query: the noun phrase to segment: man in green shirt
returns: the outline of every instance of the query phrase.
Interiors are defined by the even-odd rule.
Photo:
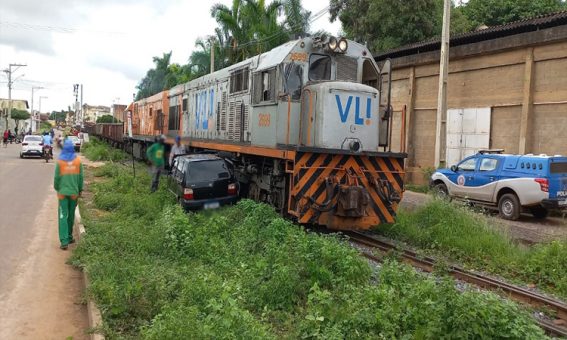
[[[151,192],[155,192],[158,188],[159,184],[159,178],[164,167],[164,149],[165,137],[166,136],[162,135],[157,138],[155,143],[150,146],[147,150],[146,155],[148,159],[152,164],[152,169],[153,177],[151,187]]]
[[[59,230],[60,248],[66,250],[69,244],[75,241],[72,237],[75,212],[77,201],[83,189],[83,166],[80,159],[74,152],[74,145],[72,141],[68,139],[64,142],[63,148],[55,167],[54,188],[57,192],[59,203],[58,215],[59,221]]]

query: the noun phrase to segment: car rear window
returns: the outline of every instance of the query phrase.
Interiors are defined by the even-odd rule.
[[[567,162],[557,163],[554,162],[550,164],[550,173],[554,174],[561,173],[567,173]]]
[[[225,162],[226,161],[220,160],[206,160],[202,161],[197,161],[189,162],[188,170],[186,178],[189,182],[198,182],[216,180],[222,178],[229,178],[230,174]]]
[[[24,141],[29,142],[41,142],[43,140],[42,137],[38,136],[26,136],[24,139]]]

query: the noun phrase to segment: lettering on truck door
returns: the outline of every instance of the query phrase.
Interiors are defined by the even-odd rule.
[[[453,189],[453,195],[463,197],[468,197],[468,187],[472,186],[474,179],[474,175],[477,165],[477,158],[474,157],[466,159],[459,163],[457,167],[457,171],[452,175],[450,177],[451,182],[454,184]]]

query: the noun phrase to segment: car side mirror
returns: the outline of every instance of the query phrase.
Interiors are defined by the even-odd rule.
[[[458,168],[456,165],[452,165],[450,169],[452,170],[450,171],[457,172]]]

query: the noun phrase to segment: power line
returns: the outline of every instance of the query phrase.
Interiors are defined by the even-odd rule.
[[[9,27],[16,29],[21,29],[39,31],[45,31],[70,34],[83,32],[88,33],[102,34],[111,35],[123,35],[127,33],[123,32],[117,32],[105,31],[89,30],[73,28],[57,26],[39,25],[16,22],[0,21],[0,26],[4,26]]]

